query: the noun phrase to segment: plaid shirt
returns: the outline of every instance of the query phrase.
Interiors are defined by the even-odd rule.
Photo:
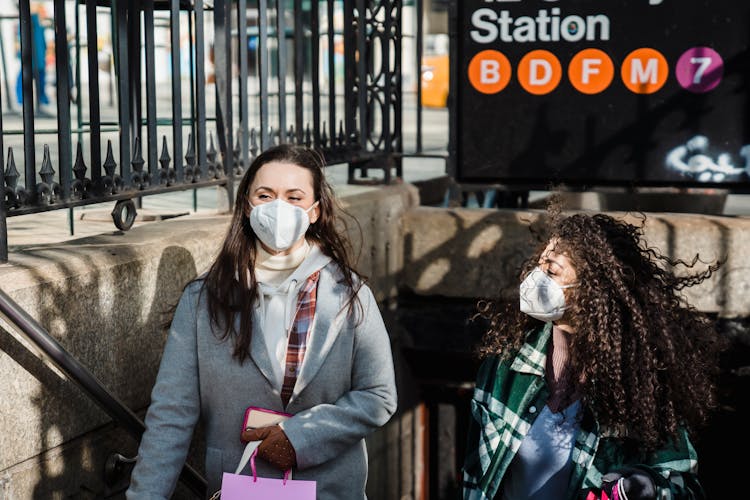
[[[299,292],[295,317],[289,334],[286,354],[284,379],[281,391],[282,400],[285,408],[291,397],[297,379],[298,373],[303,361],[306,349],[308,334],[314,318],[317,293],[317,286],[320,272],[316,271],[307,280]]]
[[[500,488],[502,480],[530,427],[546,403],[550,393],[545,380],[546,353],[551,335],[551,323],[531,331],[515,359],[501,363],[497,357],[487,358],[480,367],[471,406],[472,417],[468,433],[467,454],[463,469],[463,499],[468,500],[489,500],[501,497]],[[623,438],[601,431],[591,411],[585,411],[571,457],[574,464],[567,493],[562,499],[572,500],[585,498],[592,489],[597,491],[601,484],[602,475],[624,466],[636,466],[650,474],[657,487],[657,499],[688,500],[704,499],[705,495],[697,479],[697,455],[685,432],[681,432],[676,445],[663,448],[647,457],[639,456],[632,446],[625,447]]]

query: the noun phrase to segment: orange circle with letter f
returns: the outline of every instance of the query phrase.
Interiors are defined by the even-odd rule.
[[[569,63],[568,70],[568,76],[572,86],[581,93],[589,95],[600,93],[608,87],[614,78],[614,66],[610,57],[604,52],[598,49],[584,49],[576,54]]]

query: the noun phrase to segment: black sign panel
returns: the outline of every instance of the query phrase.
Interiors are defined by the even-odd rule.
[[[455,97],[456,177],[463,182],[495,182],[544,187],[552,182],[576,185],[702,185],[746,187],[750,184],[750,113],[749,91],[750,1],[741,0],[623,0],[615,2],[596,0],[461,0],[457,5],[457,79]]]

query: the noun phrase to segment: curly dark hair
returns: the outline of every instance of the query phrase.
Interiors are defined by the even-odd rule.
[[[719,369],[719,356],[726,343],[710,317],[689,305],[679,290],[702,282],[718,269],[720,262],[708,263],[703,271],[692,270],[699,261],[697,254],[692,262],[669,258],[646,244],[643,238],[643,224],[636,226],[603,214],[577,214],[566,217],[552,214],[549,237],[523,266],[520,279],[537,265],[542,251],[549,241],[556,241],[555,252],[566,255],[575,269],[580,286],[566,290],[567,309],[565,319],[577,329],[570,336],[570,372],[580,383],[579,391],[584,405],[593,410],[603,428],[617,430],[634,439],[646,450],[653,450],[676,438],[679,426],[684,426],[691,435],[707,422],[710,413],[716,406],[715,382]],[[539,326],[540,322],[519,311],[518,303],[495,301],[479,302],[479,314],[490,322],[481,353],[509,359],[517,353],[530,329]]]
[[[347,229],[346,220],[337,214],[347,214],[339,205],[332,188],[326,180],[323,172],[324,162],[322,156],[314,150],[301,146],[283,144],[265,150],[252,162],[238,186],[232,218],[220,252],[204,278],[203,288],[207,293],[208,311],[213,323],[223,332],[219,337],[223,340],[232,338],[234,345],[233,356],[241,363],[248,357],[252,334],[252,313],[258,293],[254,270],[255,266],[257,237],[251,227],[249,220],[250,205],[248,191],[257,173],[262,166],[272,162],[290,163],[306,169],[311,173],[315,199],[319,204],[320,215],[316,223],[309,226],[305,237],[319,246],[324,254],[332,258],[341,270],[341,279],[347,289],[349,310],[360,305],[356,294],[366,278],[353,269],[351,242],[345,236]],[[240,315],[239,330],[235,330],[234,315]],[[236,276],[248,276],[248,284],[245,279],[239,280]]]

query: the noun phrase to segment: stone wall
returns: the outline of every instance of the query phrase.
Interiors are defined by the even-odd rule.
[[[408,212],[404,220],[404,274],[401,287],[416,294],[428,296],[437,295],[458,298],[491,297],[518,285],[518,271],[522,263],[539,243],[530,228],[542,229],[544,210],[470,209],[449,209],[420,207]],[[746,317],[750,315],[750,276],[747,271],[747,257],[750,246],[750,217],[728,217],[688,214],[664,214],[648,213],[645,220],[644,236],[649,245],[657,248],[665,255],[690,262],[697,254],[705,264],[719,259],[725,261],[720,270],[702,284],[684,290],[688,301],[700,310],[717,314],[722,317]],[[612,212],[609,214],[639,225],[642,221],[631,214]],[[699,261],[694,269],[703,270],[707,267]]]

